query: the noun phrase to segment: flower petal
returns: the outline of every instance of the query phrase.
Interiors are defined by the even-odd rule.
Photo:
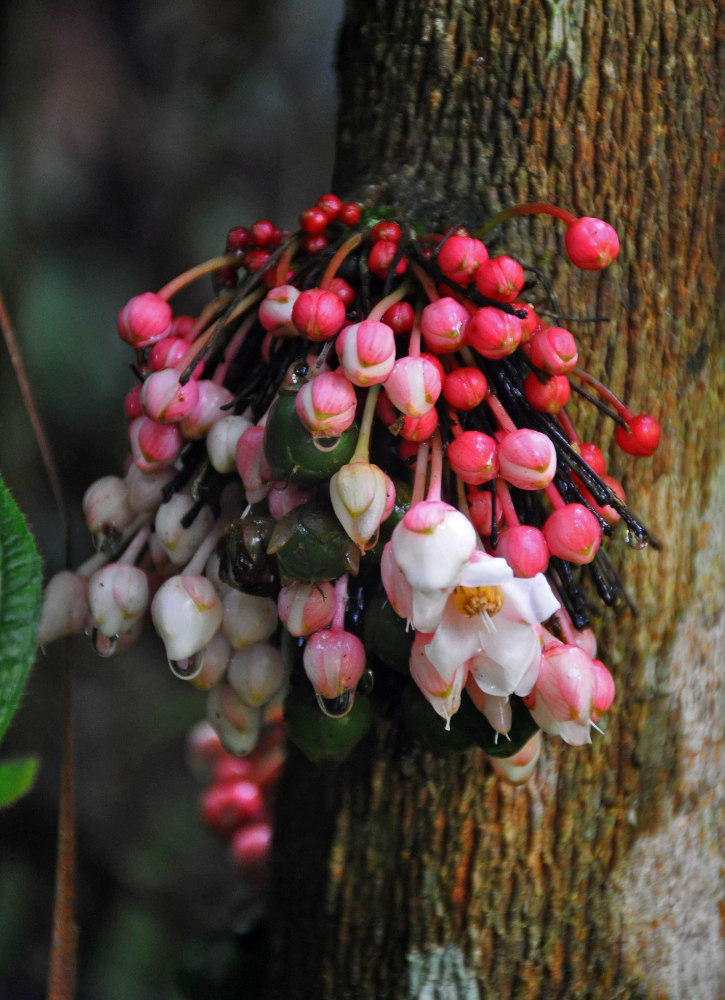
[[[537,634],[531,626],[503,621],[497,615],[494,620],[497,627],[495,632],[486,635],[482,651],[473,657],[470,664],[470,672],[479,688],[488,695],[503,697],[513,694],[532,666],[540,656],[540,644]]]
[[[539,573],[531,578],[518,578],[500,584],[504,594],[505,602],[501,614],[508,618],[524,621],[533,624],[544,621],[550,617],[560,606],[543,574]]]

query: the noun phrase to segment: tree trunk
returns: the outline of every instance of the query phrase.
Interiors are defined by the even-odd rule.
[[[403,744],[394,726],[380,726],[373,739],[345,765],[313,766],[294,753],[280,791],[273,907],[275,996],[335,998],[654,998],[714,1000],[725,995],[722,864],[725,773],[723,709],[725,512],[723,317],[722,156],[725,15],[715,2],[675,0],[528,0],[497,4],[476,0],[350,0],[339,51],[341,100],[335,190],[356,196],[375,185],[378,199],[428,221],[475,225],[494,210],[523,201],[546,200],[613,223],[623,244],[618,261],[600,275],[573,276],[570,266],[561,269],[561,233],[549,219],[519,219],[498,230],[506,248],[544,266],[563,292],[563,313],[612,317],[610,322],[576,326],[583,366],[641,411],[651,411],[663,424],[663,442],[651,461],[612,455],[612,473],[622,478],[634,506],[662,543],[661,551],[628,552],[622,535],[611,548],[640,614],[621,609],[599,622],[600,654],[614,672],[619,688],[606,733],[585,748],[569,748],[548,737],[536,776],[523,788],[508,787],[493,776],[477,752],[440,761]]]

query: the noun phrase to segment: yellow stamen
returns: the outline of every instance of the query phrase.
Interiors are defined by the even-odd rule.
[[[467,617],[473,617],[485,612],[489,615],[494,615],[503,609],[504,597],[501,587],[491,586],[471,587],[459,586],[455,588],[453,595],[454,600],[459,612]]]

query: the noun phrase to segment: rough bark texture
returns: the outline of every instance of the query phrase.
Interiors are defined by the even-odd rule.
[[[621,536],[615,553],[640,612],[607,615],[599,628],[600,652],[618,678],[618,697],[605,736],[582,750],[548,744],[537,774],[527,787],[514,789],[497,782],[476,753],[441,762],[402,746],[394,730],[382,731],[345,766],[317,768],[294,756],[282,788],[276,855],[274,930],[278,996],[346,998],[653,998],[714,1000],[725,995],[722,864],[725,770],[723,731],[725,500],[723,318],[722,162],[725,16],[715,3],[659,0],[535,0],[498,4],[470,0],[350,1],[339,56],[341,103],[336,189],[351,194],[387,182],[380,198],[433,221],[477,223],[491,211],[521,201],[550,200],[581,214],[606,217],[620,233],[623,249],[616,264],[600,276],[576,276],[560,263],[561,233],[549,219],[511,222],[500,232],[507,248],[520,249],[558,278],[564,312],[612,317],[611,323],[576,328],[585,366],[641,411],[651,410],[663,422],[663,442],[652,460],[611,459],[638,511],[663,541],[663,551],[629,552]]]

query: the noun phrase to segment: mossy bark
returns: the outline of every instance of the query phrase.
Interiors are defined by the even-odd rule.
[[[600,653],[616,675],[618,693],[605,736],[578,750],[549,741],[535,778],[524,788],[509,788],[492,776],[477,753],[439,761],[402,744],[394,728],[384,727],[345,765],[315,768],[293,753],[280,794],[272,916],[276,996],[334,998],[672,998],[715,1000],[725,992],[721,866],[725,776],[723,677],[725,658],[725,386],[723,298],[723,149],[725,13],[716,3],[657,0],[529,0],[495,4],[478,0],[349,0],[339,51],[341,101],[335,186],[342,194],[375,196],[429,222],[477,224],[493,211],[517,202],[544,200],[612,222],[623,241],[619,260],[602,275],[574,275],[562,256],[561,232],[551,219],[518,219],[495,232],[501,246],[546,269],[561,289],[564,314],[607,316],[611,321],[576,325],[582,363],[641,411],[652,411],[663,424],[663,440],[654,458],[638,462],[611,451],[611,469],[663,546],[633,553],[620,537],[613,554],[639,607],[637,617],[622,609],[599,622]],[[577,425],[611,445],[611,428],[582,410]]]

